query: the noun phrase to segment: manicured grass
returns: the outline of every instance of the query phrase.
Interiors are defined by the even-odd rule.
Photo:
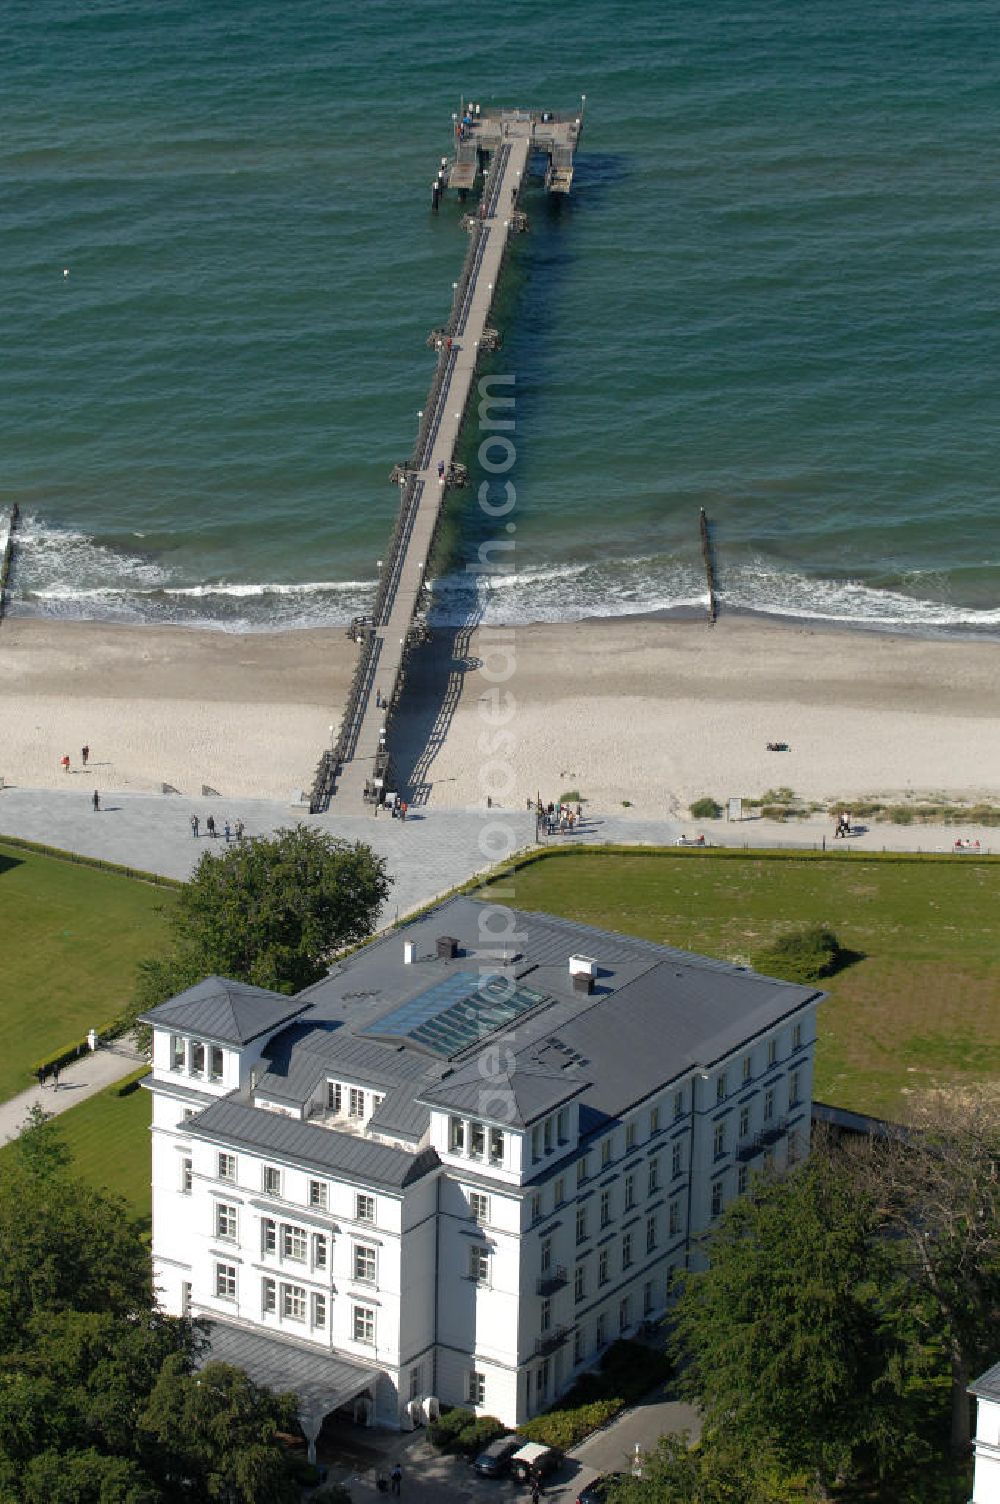
[[[1000,863],[946,857],[940,860],[809,858],[652,851],[641,854],[564,852],[528,863],[499,883],[498,900],[520,908],[541,910],[714,956],[743,961],[784,929],[807,923],[826,924],[858,959],[824,984],[831,997],[820,1009],[814,1096],[840,1106],[892,1118],[900,1114],[909,1093],[937,1085],[958,1086],[994,1077],[1000,1069],[1000,950],[996,939],[1000,908]]]
[[[0,1058],[0,1101],[30,1086],[34,1064],[85,1035],[91,1027],[101,1029],[115,1018],[131,996],[137,962],[161,948],[166,936],[165,914],[176,901],[175,891],[5,844],[0,839],[0,940],[3,962],[0,972],[0,1017],[6,1046]]]

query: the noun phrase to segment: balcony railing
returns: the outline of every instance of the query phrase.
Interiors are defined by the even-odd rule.
[[[556,1350],[568,1341],[570,1333],[570,1328],[563,1326],[559,1326],[551,1329],[537,1337],[535,1341],[535,1356],[544,1356]]]
[[[568,1282],[568,1276],[566,1268],[560,1265],[555,1265],[537,1279],[536,1286],[536,1293],[540,1296],[549,1296],[565,1286]]]
[[[789,1121],[786,1116],[768,1122],[761,1131],[752,1137],[742,1140],[737,1146],[735,1152],[736,1161],[745,1163],[757,1157],[786,1134]]]

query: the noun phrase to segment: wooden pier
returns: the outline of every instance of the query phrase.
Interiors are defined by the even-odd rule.
[[[332,795],[351,804],[379,802],[392,787],[392,722],[403,691],[408,650],[428,633],[420,614],[427,586],[426,572],[448,488],[466,479],[455,457],[481,353],[496,347],[499,337],[490,324],[490,315],[511,236],[528,226],[518,203],[533,153],[546,155],[545,184],[550,193],[568,193],[572,182],[574,153],[582,128],[582,113],[571,115],[513,110],[482,110],[470,104],[455,121],[455,156],[443,159],[431,193],[434,208],[446,186],[463,197],[481,183],[478,206],[463,222],[470,235],[469,246],[447,324],[428,339],[438,357],[411,459],[393,469],[391,478],[400,485],[402,503],[382,566],[372,614],[351,624],[359,646],[359,657],[336,741],[319,759],[309,805],[314,814],[327,808]]]

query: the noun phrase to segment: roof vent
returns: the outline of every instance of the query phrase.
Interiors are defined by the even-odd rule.
[[[436,947],[437,957],[440,959],[453,959],[457,957],[459,948],[457,939],[453,936],[437,936]]]
[[[569,972],[572,977],[580,976],[595,977],[597,973],[597,960],[581,955],[571,955],[569,959]]]
[[[593,994],[594,986],[594,979],[591,974],[580,972],[572,974],[572,984],[574,992],[589,995]]]

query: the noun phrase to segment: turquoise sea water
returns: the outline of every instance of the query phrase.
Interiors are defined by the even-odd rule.
[[[517,377],[517,575],[480,592],[493,617],[522,621],[666,609],[701,599],[698,507],[714,520],[724,607],[926,629],[999,629],[1000,99],[994,66],[1000,7],[992,0],[666,0],[662,3],[509,0],[499,7],[306,0],[6,1],[0,119],[2,370],[0,374],[0,504],[18,501],[26,518],[14,587],[19,611],[261,627],[338,622],[368,604],[398,498],[387,471],[409,451],[432,366],[424,335],[445,316],[465,247],[456,203],[431,216],[428,189],[460,98],[571,110],[588,95],[573,198],[556,209],[536,184],[525,197],[533,228],[518,244],[498,311],[506,342],[495,369]],[[439,611],[463,610],[480,526],[468,492],[452,513],[452,555],[438,593]]]

